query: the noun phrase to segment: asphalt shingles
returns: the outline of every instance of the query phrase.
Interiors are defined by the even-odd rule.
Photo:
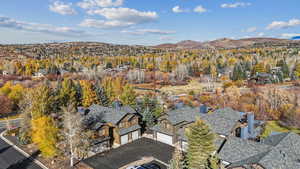
[[[99,154],[84,160],[84,164],[85,163],[95,169],[116,169],[126,165],[135,161],[141,160],[144,157],[153,157],[165,163],[167,163],[171,160],[173,151],[174,151],[174,147],[171,146],[151,139],[145,138],[141,138],[131,143],[127,144],[115,149],[113,149],[108,152],[104,154]]]

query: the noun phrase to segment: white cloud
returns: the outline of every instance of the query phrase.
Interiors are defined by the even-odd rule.
[[[259,35],[257,36],[261,37],[265,36],[265,33],[261,32],[257,34]]]
[[[116,20],[103,20],[89,19],[85,19],[84,21],[80,23],[80,26],[84,27],[97,28],[107,29],[114,28],[118,28],[130,26],[135,24],[134,23],[128,22],[124,22]]]
[[[168,36],[164,36],[160,37],[160,40],[167,41],[175,40],[173,39],[175,38]]]
[[[156,12],[145,12],[139,11],[135,9],[125,8],[121,8],[106,8],[95,10],[91,10],[87,12],[92,15],[95,14],[101,15],[110,20],[118,20],[130,22],[139,23],[150,22],[155,20],[159,17],[158,16]]]
[[[172,11],[175,13],[180,13],[187,12],[185,10],[180,8],[180,6],[176,6],[172,8]]]
[[[69,3],[67,4],[60,1],[55,1],[54,3],[49,6],[50,11],[63,15],[72,15],[76,14],[76,12],[72,7],[72,3]]]
[[[79,36],[86,35],[86,33],[85,32],[80,30],[76,30],[72,28],[68,27],[57,27],[52,25],[35,23],[20,21],[18,21],[8,17],[0,16],[0,27],[7,28],[9,28],[17,30],[21,30],[30,32],[34,32],[51,34],[63,36]]]
[[[285,33],[281,34],[281,37],[284,38],[291,38],[295,37],[300,36],[300,33]]]
[[[258,29],[255,27],[249,27],[251,28],[246,28],[248,29],[241,31],[244,32],[251,33],[256,31]]]
[[[124,0],[84,0],[76,4],[80,7],[84,9],[87,9],[101,7],[115,7],[122,6],[124,2]]]
[[[164,30],[154,29],[137,29],[139,30],[130,31],[124,30],[120,32],[125,33],[136,35],[154,34],[159,35],[165,35],[174,34],[177,32],[175,31]]]
[[[284,21],[274,21],[270,24],[268,25],[266,29],[269,30],[276,29],[280,29],[292,27],[299,25],[300,25],[300,20],[298,19],[292,19],[286,22]]]
[[[207,8],[206,10],[203,6],[200,5],[194,8],[194,12],[201,13],[207,12]]]
[[[93,15],[99,15],[103,16],[106,20],[101,20],[87,19],[80,24],[82,26],[94,27],[99,28],[105,28],[124,27],[139,24],[151,22],[155,21],[158,17],[157,13],[155,12],[148,11],[148,12],[139,11],[135,9],[126,8],[122,8],[120,7],[118,8],[106,8],[91,10],[88,11],[88,14]]]
[[[233,8],[244,7],[249,6],[252,4],[250,3],[241,2],[238,2],[234,3],[230,3],[226,4],[226,3],[221,5],[221,8]]]

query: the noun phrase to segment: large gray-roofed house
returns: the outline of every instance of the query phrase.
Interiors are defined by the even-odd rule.
[[[117,108],[105,107],[99,105],[95,105],[95,104],[88,108],[88,113],[86,116],[86,118],[101,118],[101,122],[116,124],[126,115],[128,114],[132,114],[133,115],[137,113],[134,109],[128,106],[121,107]]]
[[[234,137],[229,137],[219,153],[220,158],[226,163],[228,168],[250,168],[256,166],[260,166],[257,168],[270,169],[300,169],[300,136],[294,133],[284,133],[280,134],[271,136],[260,142],[251,141],[238,138]]]
[[[81,108],[77,108],[82,111],[81,112],[83,116],[83,121],[86,126],[95,132],[94,136],[95,140],[92,142],[96,145],[93,145],[95,152],[99,153],[101,150],[105,150],[109,148],[113,145],[117,146],[122,145],[140,138],[141,134],[140,115],[132,108],[128,106],[119,106],[115,108],[111,107],[105,107],[98,105],[92,105],[85,109]],[[104,148],[98,148],[100,147],[106,147]]]
[[[197,119],[201,119],[205,121],[210,127],[212,131],[224,138],[226,136],[231,135],[236,125],[238,124],[241,117],[240,113],[230,108],[219,109],[213,112],[209,113],[201,113],[199,108],[184,107],[167,112],[160,117],[157,125],[151,128],[154,132],[153,131],[154,139],[162,142],[173,145],[179,142],[182,148],[186,147],[186,142],[187,140],[185,136],[185,129],[189,124],[194,123]],[[221,146],[223,139],[217,139],[217,146]]]

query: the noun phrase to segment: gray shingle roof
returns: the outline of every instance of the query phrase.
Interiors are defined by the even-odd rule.
[[[222,160],[226,161],[231,163],[230,167],[245,166],[252,164],[258,164],[262,166],[266,169],[287,169],[300,169],[300,136],[294,133],[281,133],[283,134],[274,135],[269,137],[261,142],[256,142],[242,139],[234,137],[229,137],[219,154]]]
[[[232,163],[236,163],[254,156],[265,152],[269,150],[271,146],[269,145],[267,145],[248,140],[245,140],[237,137],[231,136],[230,138],[229,136],[225,144],[219,153],[219,157],[220,156],[222,160]]]
[[[141,128],[141,126],[139,125],[135,125],[133,126],[132,126],[128,128],[124,128],[120,129],[119,134],[122,135],[127,134],[127,133],[135,131]]]
[[[206,114],[200,113],[200,109],[198,108],[183,107],[183,108],[178,109],[168,112],[167,113],[168,117],[166,118],[174,125],[184,122],[188,122],[188,123],[196,121],[198,117],[199,118],[207,122],[207,123],[215,133],[227,136],[228,135],[230,134],[232,129],[241,118],[240,112],[234,110],[230,108],[227,108],[219,109],[211,113]]]
[[[108,123],[117,124],[125,115],[130,114],[135,114],[136,112],[134,109],[128,106],[125,106],[118,108],[105,107],[98,105],[93,105],[88,108],[89,112],[88,113],[85,117],[85,119],[97,119],[97,123]]]
[[[241,113],[230,108],[222,108],[224,109],[219,109],[213,112],[214,113],[205,114],[201,114],[201,119],[202,119],[207,122],[207,123],[215,133],[226,136],[230,135],[231,131],[237,123],[241,118]]]

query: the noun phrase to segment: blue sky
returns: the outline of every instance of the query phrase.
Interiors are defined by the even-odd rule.
[[[74,41],[94,41],[123,44],[140,44],[149,45],[187,40],[207,41],[222,38],[232,38],[237,39],[251,37],[263,37],[290,38],[300,36],[300,0],[184,0],[2,0],[0,8],[0,43],[26,43]]]

